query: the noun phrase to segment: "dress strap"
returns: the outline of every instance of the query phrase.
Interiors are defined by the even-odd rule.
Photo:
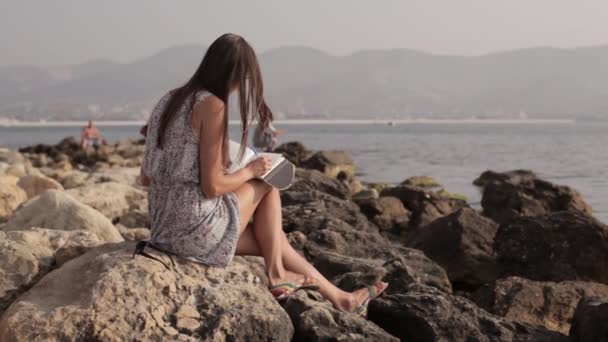
[[[159,252],[166,254],[169,258],[173,267],[175,268],[175,264],[173,259],[171,255],[167,252],[155,246],[148,241],[140,241],[137,243],[132,259],[138,254],[143,256],[147,258],[155,260],[161,263],[168,270],[170,270],[169,266],[164,262],[158,258],[149,254],[144,251],[147,246]]]

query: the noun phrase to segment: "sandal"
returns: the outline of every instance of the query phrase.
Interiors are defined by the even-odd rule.
[[[388,286],[388,283],[379,282],[374,285],[367,287],[368,293],[368,298],[363,302],[364,303],[357,308],[352,312],[363,318],[367,318],[368,307],[370,302],[376,298],[385,291]]]
[[[319,288],[316,278],[307,276],[305,276],[303,282],[299,283],[293,282],[281,283],[273,286],[269,288],[270,291],[275,298],[280,301],[286,299],[295,292],[303,289],[318,290]]]

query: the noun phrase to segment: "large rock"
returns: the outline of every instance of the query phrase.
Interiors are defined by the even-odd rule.
[[[306,192],[315,190],[320,191],[339,198],[344,199],[348,198],[350,191],[346,185],[334,178],[328,176],[316,170],[307,170],[298,168],[296,171],[296,177],[294,182],[290,187],[288,191],[293,192]]]
[[[287,233],[293,230],[310,231],[314,231],[325,225],[326,221],[335,219],[343,221],[359,230],[368,230],[370,225],[366,217],[361,213],[359,208],[355,203],[338,198],[316,190],[312,190],[307,192],[298,192],[289,190],[281,193],[281,197],[283,206],[283,228]]]
[[[411,217],[411,212],[405,208],[402,202],[398,198],[389,196],[384,196],[379,198],[373,198],[356,199],[354,200],[360,208],[361,212],[381,229],[388,232],[398,233],[399,228],[408,224]]]
[[[17,185],[19,178],[9,175],[0,175],[0,222],[4,222],[11,218],[15,209],[22,203],[27,200],[27,193]]]
[[[544,325],[547,329],[558,331],[567,334],[570,328],[570,321],[573,316],[577,305],[582,298],[591,297],[601,297],[608,298],[608,285],[589,282],[566,281],[558,283],[554,282],[539,282],[517,277],[508,277],[487,285],[475,292],[472,297],[473,301],[483,308],[495,314],[511,320],[519,321],[537,325]]]
[[[583,298],[579,303],[575,311],[569,335],[572,342],[604,342],[608,341],[608,311],[608,301],[604,298],[603,300],[598,298]]]
[[[382,235],[376,227],[368,224],[366,218],[358,212],[358,207],[351,202],[341,200],[325,194],[312,192],[307,194],[298,193],[300,201],[297,205],[283,206],[283,226],[295,248],[299,250],[324,274],[330,278],[336,279],[348,273],[352,273],[347,280],[351,278],[349,290],[362,285],[369,285],[383,277],[392,283],[389,291],[398,289],[412,282],[426,283],[451,293],[451,285],[444,270],[419,251],[398,246]]]
[[[406,208],[412,212],[412,218],[410,222],[412,226],[419,226],[428,224],[436,219],[447,215],[464,207],[468,207],[466,201],[459,199],[452,199],[441,196],[434,192],[425,190],[421,188],[405,185],[401,185],[394,187],[389,187],[382,190],[380,196],[391,196],[400,199]]]
[[[430,225],[413,230],[409,237],[412,247],[420,249],[429,257],[446,269],[451,282],[456,288],[468,290],[474,289],[488,282],[496,279],[500,274],[494,254],[493,245],[497,227],[496,223],[478,214],[475,210],[468,208],[463,208],[449,215],[433,221]]]
[[[147,200],[147,194],[143,191],[122,183],[112,182],[105,182],[79,187],[74,189],[68,190],[68,193],[81,202],[90,206],[99,211],[111,220],[119,219],[132,211],[137,210],[147,212],[148,207]]]
[[[103,214],[88,206],[79,202],[69,195],[64,192],[53,190],[48,190],[39,196],[25,203],[14,215],[2,229],[6,231],[15,230],[26,230],[33,227],[39,227],[60,230],[86,230],[94,233],[102,240],[106,242],[119,242],[124,240],[118,231],[114,226]]]
[[[41,278],[57,266],[95,246],[104,243],[96,235],[90,232],[80,230],[72,231],[66,231],[35,228],[27,231],[12,231],[6,232],[0,231],[0,316],[16,297],[27,290]]]
[[[331,304],[325,300],[317,292],[310,292],[300,291],[289,298],[284,305],[285,310],[288,312],[294,324],[295,330],[295,336],[294,341],[310,342],[319,341],[400,341],[383,330],[373,323],[365,319],[352,314],[339,311],[333,308]]]
[[[591,217],[580,213],[569,211],[565,211],[538,217],[521,217],[500,225],[495,238],[495,249],[504,274],[522,276],[533,280],[548,281],[578,280],[599,282],[608,284],[608,227]]]
[[[17,184],[20,187],[27,193],[28,198],[32,198],[40,194],[49,189],[62,190],[64,189],[62,185],[54,179],[47,177],[43,175],[27,175],[20,178]]]
[[[287,159],[291,162],[298,167],[300,167],[303,161],[310,157],[314,152],[307,150],[305,146],[299,142],[295,141],[293,142],[288,142],[280,145],[274,149],[273,153],[281,153]]]
[[[159,262],[140,256],[132,259],[133,243],[105,245],[66,263],[62,267],[47,275],[9,307],[0,321],[0,340],[4,342],[41,340],[92,341],[199,341],[203,340],[224,341],[290,341],[293,335],[294,328],[287,314],[279,305],[245,260],[237,256],[226,269],[207,267],[201,264],[177,260],[174,271],[168,270]],[[169,261],[166,256],[152,252],[158,257]]]
[[[331,151],[319,151],[300,163],[302,167],[308,169],[314,169],[322,172],[331,177],[336,177],[341,173],[345,174],[350,177],[354,176],[356,168],[354,162],[349,154],[344,151],[333,150]]]
[[[385,330],[404,341],[418,342],[443,341],[457,342],[462,341],[512,342],[516,341],[537,342],[554,342],[567,341],[567,336],[546,329],[519,322],[514,322],[491,314],[479,308],[467,299],[445,293],[428,286],[417,284],[412,284],[406,293],[400,294],[385,295],[371,302],[369,310],[369,318]]]
[[[574,211],[589,214],[593,213],[591,207],[585,202],[577,191],[566,186],[556,185],[541,179],[536,178],[533,174],[518,172],[513,172],[503,175],[499,174],[490,176],[481,176],[486,180],[477,182],[483,184],[483,193],[481,202],[485,215],[500,223],[505,222],[512,218],[520,216],[538,216],[560,211]]]
[[[22,154],[17,151],[6,148],[4,148],[0,147],[0,162],[3,162],[9,164],[20,164],[24,163],[26,159]]]

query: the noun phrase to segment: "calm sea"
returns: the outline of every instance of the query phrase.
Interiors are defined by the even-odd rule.
[[[381,124],[314,124],[282,125],[289,131],[280,138],[284,141],[298,140],[312,149],[338,149],[350,151],[365,181],[399,182],[412,175],[429,175],[435,177],[449,190],[467,195],[473,204],[479,203],[480,193],[471,183],[483,171],[489,169],[500,171],[522,168],[533,170],[548,180],[576,188],[593,207],[597,217],[608,223],[608,123],[479,124],[400,124],[392,126]],[[80,127],[46,127],[0,127],[0,146],[15,148],[36,143],[55,143],[67,135],[80,135]],[[112,142],[122,138],[138,138],[138,126],[109,126],[100,128],[107,140]],[[238,139],[238,128],[231,125],[231,136]]]

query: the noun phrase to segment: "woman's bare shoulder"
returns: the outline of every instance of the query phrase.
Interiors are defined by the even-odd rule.
[[[194,106],[193,111],[195,116],[206,117],[222,117],[224,110],[225,105],[223,101],[215,95],[208,93],[202,100],[197,102]]]

